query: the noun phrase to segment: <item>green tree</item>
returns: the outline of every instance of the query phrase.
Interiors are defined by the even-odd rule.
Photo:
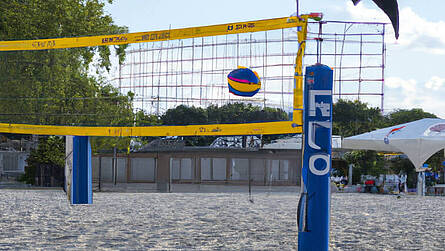
[[[175,108],[167,110],[165,114],[161,116],[161,118],[163,125],[183,125],[206,124],[208,120],[207,113],[205,109],[193,106],[191,107],[184,105],[180,105]],[[212,141],[214,137],[208,137],[200,136],[194,137],[184,137],[185,143],[190,146],[195,146],[208,145]]]
[[[206,109],[208,118],[208,123],[242,123],[257,122],[280,121],[289,120],[288,116],[282,109],[266,107],[262,109],[258,106],[253,106],[252,104],[236,103],[230,103],[219,107],[220,106],[211,105]]]
[[[403,173],[407,175],[407,186],[411,188],[416,187],[417,177],[417,176],[414,165],[412,163],[407,157],[403,157],[399,156],[390,160],[390,167],[393,172],[397,174],[399,174]]]
[[[25,168],[25,174],[19,179],[29,184],[35,184],[35,179],[36,169],[43,165],[50,166],[54,168],[64,168],[65,164],[65,138],[58,136],[51,136],[47,137],[41,137],[37,148],[32,150],[29,157],[26,161],[27,165]]]
[[[167,110],[165,114],[160,117],[164,125],[184,125],[203,124],[207,124],[208,118],[206,111],[202,108],[193,107],[189,107],[184,105],[180,105],[175,108]]]
[[[134,124],[135,120],[132,103],[134,94],[123,95],[102,77],[102,73],[110,70],[112,48],[121,64],[125,59],[125,45],[112,47],[105,46],[50,50],[0,52],[0,122],[40,124],[67,125],[129,126]],[[115,25],[111,17],[104,12],[105,1],[101,0],[10,0],[0,2],[0,37],[1,41],[84,36],[125,33],[128,28]],[[60,160],[65,156],[64,141],[59,138],[50,137],[41,141],[28,160],[28,169],[24,178],[29,182],[34,183],[33,173],[36,166],[46,164],[65,166]],[[126,150],[130,144],[130,138],[110,137],[91,137],[93,152],[102,149],[110,150],[114,147]]]
[[[388,170],[385,169],[385,164],[383,156],[379,155],[376,151],[360,150],[358,151],[354,151],[348,152],[344,155],[344,159],[350,164],[354,164],[353,179],[353,183],[360,183],[360,175],[367,175],[378,176],[381,174],[386,174]]]
[[[131,104],[127,98],[119,94],[102,79],[89,74],[90,66],[94,65],[99,77],[101,72],[109,70],[111,65],[110,54],[110,47],[106,46],[36,51],[16,51],[0,53],[0,105],[1,111],[0,120],[4,122],[65,125],[82,124],[122,124],[131,112]],[[116,26],[109,15],[105,15],[103,8],[106,1],[96,0],[12,0],[0,2],[0,40],[14,40],[46,38],[84,36],[121,33],[126,32],[128,28]],[[120,62],[125,59],[124,46],[117,46],[115,51],[118,55]]]
[[[102,73],[110,70],[112,49],[121,63],[125,60],[125,49],[128,45],[121,45],[113,47],[105,46],[50,50],[0,52],[0,122],[63,125],[96,125],[100,126],[119,125],[134,125],[133,105],[133,93],[122,94],[101,77]],[[112,0],[11,0],[0,2],[0,40],[21,40],[45,38],[73,37],[123,33],[127,32],[127,28],[115,25],[111,17],[104,12],[105,1],[112,4]],[[130,138],[96,138],[92,137],[93,149],[110,148],[117,145],[125,149],[129,144]]]
[[[359,101],[339,100],[333,106],[333,134],[347,137],[371,131],[383,127],[385,120],[379,108],[370,107],[365,103]],[[378,175],[386,172],[383,158],[374,151],[361,151],[352,151],[345,154],[343,158],[349,164],[354,164],[354,168],[353,183],[359,183],[361,175],[369,175],[378,176]]]
[[[227,124],[240,123],[259,122],[285,120],[289,119],[286,113],[280,109],[270,108],[261,109],[260,107],[242,103],[232,103],[221,106],[212,105],[204,109],[205,108],[190,107],[183,105],[168,110],[165,114],[161,116],[162,123],[165,125],[181,125],[204,124]],[[192,137],[184,137],[187,145],[192,146],[201,146],[208,145],[216,139],[216,137],[210,136],[194,136]],[[278,136],[267,136],[263,138],[267,141],[270,141]]]
[[[159,116],[151,114],[146,113],[144,110],[139,110],[135,112],[135,126],[152,126],[161,125],[162,123],[161,119]]]
[[[345,137],[351,136],[367,132],[383,127],[384,123],[384,118],[379,108],[368,107],[368,104],[359,101],[339,100],[333,106],[333,135],[339,135]]]
[[[391,126],[410,122],[418,120],[425,118],[437,118],[437,116],[431,113],[425,112],[420,108],[409,109],[411,110],[403,109],[399,109],[393,112],[392,112],[385,116],[387,120],[386,125],[387,126]]]
[[[155,126],[162,125],[162,122],[160,117],[156,115],[146,113],[144,110],[139,110],[135,112],[135,126]],[[144,136],[142,137],[138,137],[132,138],[133,143],[133,149],[137,149],[141,146],[147,144],[155,139],[158,139],[159,137],[148,136]]]

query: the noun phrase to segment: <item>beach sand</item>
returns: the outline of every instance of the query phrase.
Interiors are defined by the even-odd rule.
[[[94,205],[69,205],[63,192],[51,190],[9,190],[1,189],[0,194],[0,249],[51,250],[57,249],[84,250],[117,250],[177,249],[196,250],[294,250],[296,246],[296,208],[299,194],[290,192],[253,192],[253,203],[249,202],[249,195],[243,192],[231,193],[94,193]],[[334,193],[331,199],[331,250],[445,250],[445,197],[428,197],[406,196],[399,198],[390,195],[348,194]]]

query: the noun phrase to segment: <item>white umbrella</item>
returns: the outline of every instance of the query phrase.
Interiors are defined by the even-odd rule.
[[[342,148],[349,149],[358,149],[382,151],[395,152],[399,152],[403,153],[407,156],[417,169],[421,167],[426,160],[438,151],[445,148],[445,119],[433,119],[427,118],[395,126],[389,127],[350,137],[343,139]]]
[[[346,138],[343,141],[342,147],[348,149],[358,149],[382,151],[395,152],[400,152],[405,154],[414,165],[414,166],[419,173],[419,177],[417,181],[417,192],[420,196],[425,194],[425,175],[421,168],[426,160],[438,151],[445,148],[445,119],[422,119],[413,122],[385,128],[362,134]]]

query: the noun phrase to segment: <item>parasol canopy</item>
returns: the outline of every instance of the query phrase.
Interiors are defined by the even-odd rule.
[[[393,152],[400,152],[405,154],[410,160],[414,164],[415,168],[420,168],[426,160],[438,151],[445,148],[445,119],[437,119],[427,118],[407,123],[385,128],[343,139],[342,148],[349,149],[354,149],[371,150]]]

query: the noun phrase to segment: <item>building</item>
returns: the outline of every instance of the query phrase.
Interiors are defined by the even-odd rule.
[[[123,183],[144,183],[151,184],[153,188],[159,191],[169,191],[171,184],[203,184],[226,185],[240,185],[271,186],[277,185],[284,186],[295,186],[300,184],[301,172],[301,150],[297,149],[230,148],[196,147],[186,147],[180,144],[171,145],[167,140],[160,145],[146,148],[139,152],[131,153],[127,155],[117,155],[115,159],[112,154],[102,154],[93,156],[92,162],[93,168],[93,181],[98,189],[105,184],[110,183],[114,184]]]
[[[28,159],[29,153],[25,152],[7,151],[0,151],[0,179],[4,179],[15,178],[21,175],[25,172],[26,161],[27,157]]]
[[[264,186],[299,186],[301,181],[301,134],[293,137],[277,140],[261,147],[257,144],[250,144],[254,147],[242,148],[239,140],[235,139],[231,144],[224,142],[218,145],[213,143],[211,147],[187,147],[182,141],[175,139],[154,141],[139,151],[128,154],[117,154],[115,158],[112,154],[95,154],[92,159],[94,187],[99,190],[111,184],[125,187],[125,184],[135,186],[139,185],[140,190],[170,191],[172,185],[185,184],[220,185],[243,185]],[[333,159],[341,157],[341,138],[333,135]],[[341,166],[341,160],[333,160],[333,168]]]

